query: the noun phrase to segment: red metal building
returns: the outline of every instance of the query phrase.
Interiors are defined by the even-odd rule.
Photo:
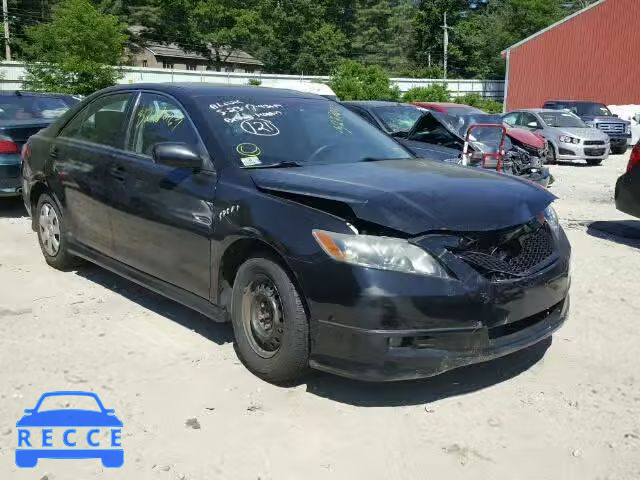
[[[640,104],[640,0],[601,0],[588,7],[512,46],[503,52],[507,62],[505,93],[506,112],[518,108],[541,107],[545,100],[556,99],[591,100],[611,104]]]

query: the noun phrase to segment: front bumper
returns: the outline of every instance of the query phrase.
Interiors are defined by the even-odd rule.
[[[432,376],[465,365],[482,362],[508,354],[534,344],[551,335],[566,319],[569,307],[569,276],[570,248],[565,236],[561,231],[556,252],[546,267],[522,279],[493,282],[482,276],[464,261],[444,252],[438,254],[456,278],[444,279],[357,267],[329,261],[322,265],[314,262],[293,262],[292,267],[299,275],[311,317],[311,351],[310,364],[313,368],[357,379],[373,381],[406,380]],[[432,240],[419,240],[415,243],[425,246]]]
[[[540,313],[516,322],[490,328],[483,326],[458,329],[399,331],[382,331],[350,330],[346,327],[322,321],[319,327],[321,337],[346,340],[353,351],[350,359],[314,359],[309,363],[313,368],[335,374],[366,381],[381,381],[408,380],[429,377],[460,367],[488,361],[515,352],[533,345],[550,336],[564,323],[569,311],[569,298]]]
[[[605,145],[598,145],[588,146],[581,144],[567,144],[559,143],[557,151],[556,159],[559,160],[571,161],[576,160],[604,160],[609,157],[610,149],[610,143],[607,142]]]

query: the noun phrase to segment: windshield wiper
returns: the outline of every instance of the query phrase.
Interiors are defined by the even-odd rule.
[[[301,167],[305,165],[294,161],[283,161],[269,164],[264,164],[244,166],[240,168],[247,169],[254,169],[277,168],[284,168]]]

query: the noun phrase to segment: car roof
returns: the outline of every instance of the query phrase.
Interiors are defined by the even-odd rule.
[[[330,101],[319,95],[293,90],[254,86],[227,85],[207,83],[137,83],[135,84],[124,84],[111,87],[106,90],[113,92],[123,90],[151,90],[173,94],[205,96],[205,95],[220,96],[246,96],[268,98],[312,98]]]
[[[415,105],[408,104],[400,102],[390,101],[381,101],[376,100],[372,101],[345,101],[339,102],[346,105],[351,105],[365,107],[373,107],[394,106],[402,106],[415,107]]]
[[[449,102],[411,102],[414,104],[431,105],[435,106],[450,107],[469,107],[466,105]]]

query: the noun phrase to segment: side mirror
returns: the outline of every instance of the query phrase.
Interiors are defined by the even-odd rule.
[[[34,413],[34,409],[25,409],[24,412],[28,414]]]
[[[613,117],[619,118],[619,115],[617,114],[612,114]]]
[[[529,122],[527,125],[527,127],[535,129],[539,128],[539,126],[537,122]]]
[[[115,413],[115,409],[106,409],[105,408],[104,413],[109,414],[113,414]]]
[[[203,158],[192,147],[184,143],[165,142],[153,145],[152,154],[153,159],[157,164],[169,166],[181,169],[190,169],[197,170],[202,168],[203,164]]]

